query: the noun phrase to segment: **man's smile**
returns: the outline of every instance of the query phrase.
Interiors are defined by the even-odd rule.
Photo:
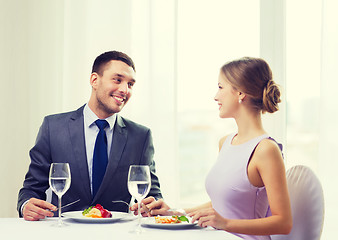
[[[112,96],[119,104],[123,104],[125,102],[126,98],[118,95],[112,95]]]

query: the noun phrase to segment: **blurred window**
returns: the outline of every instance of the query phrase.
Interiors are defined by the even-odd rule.
[[[259,56],[260,17],[259,6],[260,1],[244,0],[237,1],[227,0],[209,1],[179,0],[177,8],[177,99],[178,147],[180,187],[180,196],[182,204],[200,203],[208,200],[204,185],[205,178],[210,168],[216,160],[218,155],[218,142],[221,137],[237,130],[234,121],[230,119],[220,119],[218,115],[218,106],[214,99],[215,94],[218,89],[217,85],[219,70],[222,65],[228,61],[245,56]]]
[[[286,91],[285,89],[287,104],[287,124],[286,128],[287,132],[287,168],[297,164],[303,164],[309,166],[316,172],[318,168],[319,124],[320,88],[321,46],[321,0],[308,1],[304,0],[293,1],[287,0],[286,3]],[[304,8],[306,4],[306,11],[302,11],[301,18],[299,15],[299,10]]]

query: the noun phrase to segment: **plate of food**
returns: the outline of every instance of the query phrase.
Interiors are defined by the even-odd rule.
[[[62,213],[62,217],[73,220],[78,222],[89,223],[108,223],[115,222],[120,220],[129,218],[130,214],[123,212],[121,212],[109,211],[105,209],[99,204],[95,205],[97,206],[92,206],[88,208],[83,211],[74,211]]]
[[[141,225],[145,227],[157,228],[168,229],[184,229],[193,227],[198,224],[196,223],[198,222],[193,223],[191,222],[191,218],[184,216],[155,216],[157,217],[153,217],[143,218],[142,221]]]

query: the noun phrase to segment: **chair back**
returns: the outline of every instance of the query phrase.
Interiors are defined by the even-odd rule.
[[[271,240],[319,240],[321,236],[324,219],[324,199],[322,187],[319,180],[311,169],[302,165],[298,165],[287,170],[286,175],[289,194],[293,219],[293,228],[289,235],[272,235]]]

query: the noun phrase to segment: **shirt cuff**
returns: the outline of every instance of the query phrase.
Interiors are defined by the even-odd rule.
[[[28,203],[29,200],[26,200],[21,206],[20,211],[22,218],[23,216],[23,210],[24,206]]]

